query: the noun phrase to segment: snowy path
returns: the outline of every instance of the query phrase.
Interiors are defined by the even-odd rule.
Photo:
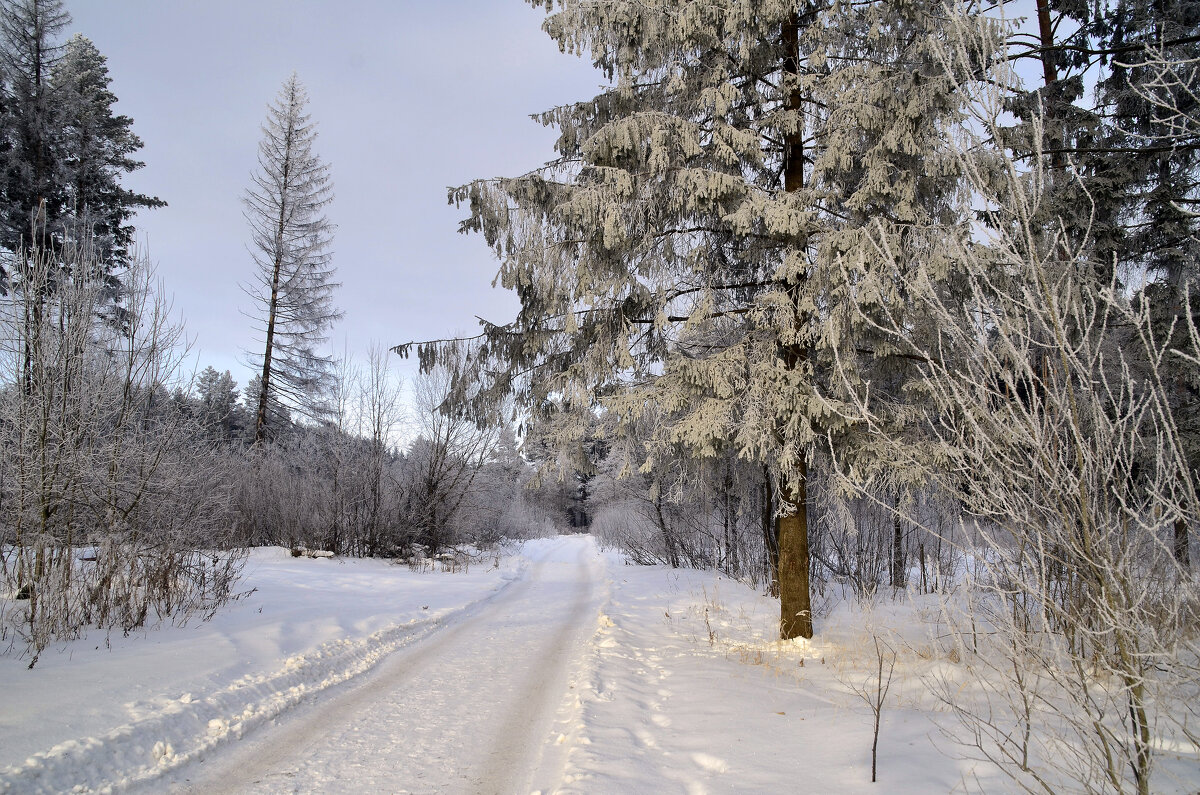
[[[1009,790],[992,766],[965,758],[952,721],[923,684],[929,674],[955,676],[961,664],[929,634],[928,600],[830,604],[815,641],[776,641],[778,602],[716,572],[633,566],[585,536],[530,539],[514,554],[502,554],[461,572],[414,571],[382,561],[292,559],[284,549],[254,550],[244,585],[255,590],[200,626],[150,629],[139,637],[75,640],[28,672],[22,659],[0,655],[0,794],[79,792],[219,793],[354,792],[581,793],[905,793]],[[907,627],[910,635],[886,635],[901,654],[881,729],[878,785],[870,782],[871,713],[854,691],[869,686],[873,675],[872,632]],[[1192,758],[1180,762],[1179,791],[1194,792],[1199,769]]]
[[[155,791],[200,792],[247,792],[332,791],[351,781],[355,792],[526,792],[557,783],[565,758],[555,740],[575,718],[571,681],[596,626],[602,592],[603,564],[589,538],[565,538],[539,550],[521,579],[419,643],[396,652],[356,686],[286,713],[276,724],[253,733],[234,745],[150,785]]]

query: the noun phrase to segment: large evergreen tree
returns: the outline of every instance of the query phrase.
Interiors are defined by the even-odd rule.
[[[0,207],[0,244],[14,252],[24,243],[29,246],[34,213],[44,204],[46,232],[61,217],[66,203],[64,194],[65,170],[58,157],[57,135],[61,126],[60,106],[52,95],[50,74],[63,52],[56,39],[71,21],[60,0],[8,0],[0,6],[0,56],[4,78],[3,130],[4,134],[3,203]]]
[[[660,2],[563,2],[544,27],[566,52],[588,52],[615,85],[594,99],[549,111],[541,120],[560,129],[558,160],[517,179],[477,181],[451,193],[472,208],[463,230],[482,232],[501,260],[499,282],[518,293],[522,306],[515,323],[485,327],[479,402],[515,390],[533,412],[558,407],[581,416],[575,425],[556,423],[557,443],[583,449],[587,416],[599,406],[631,424],[651,405],[666,420],[642,453],[647,472],[668,447],[708,458],[728,449],[768,465],[779,487],[779,573],[782,637],[812,636],[806,485],[812,449],[821,439],[853,439],[822,382],[834,359],[862,357],[864,369],[903,364],[904,357],[873,345],[871,332],[848,307],[866,304],[891,312],[903,301],[903,278],[878,251],[888,245],[904,264],[920,259],[944,267],[923,228],[945,223],[956,181],[953,163],[945,152],[943,127],[956,113],[954,86],[934,45],[948,34],[939,16],[918,3]],[[437,361],[436,349],[420,350],[424,363]]]
[[[334,227],[323,211],[333,198],[328,168],[313,149],[317,134],[310,115],[306,113],[307,94],[294,73],[284,84],[275,101],[269,105],[259,150],[259,165],[244,200],[252,235],[252,251],[257,267],[250,292],[258,302],[264,337],[256,402],[255,443],[260,442],[270,434],[270,420],[282,407],[316,419],[328,414],[326,399],[332,385],[332,357],[319,350],[328,339],[328,330],[340,315],[331,302],[335,284],[330,249]]]

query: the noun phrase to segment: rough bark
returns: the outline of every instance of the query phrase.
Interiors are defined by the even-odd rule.
[[[1189,530],[1187,521],[1181,518],[1176,520],[1174,524],[1174,528],[1173,551],[1176,562],[1186,571],[1190,570]]]
[[[781,606],[780,637],[785,640],[798,637],[812,638],[814,633],[811,606],[807,500],[805,483],[806,477],[805,462],[801,461],[802,474],[799,490],[793,491],[785,485],[780,491],[785,512],[778,520],[779,554],[779,591]]]
[[[904,588],[906,584],[906,572],[903,528],[900,513],[900,495],[898,489],[893,496],[893,509],[892,513],[893,523],[892,555],[891,564],[891,586],[897,588]]]
[[[784,511],[778,521],[779,565],[778,570],[781,607],[780,638],[813,637],[809,568],[808,515],[806,488],[808,465],[806,453],[800,451],[793,465],[799,483],[794,487],[781,477],[780,497]],[[784,189],[790,193],[804,188],[804,147],[802,130],[797,121],[797,128],[786,135],[784,157]],[[784,61],[783,70],[786,76],[795,78],[799,71],[799,17],[794,15],[783,30]],[[801,345],[793,343],[782,345],[781,355],[789,370],[800,369],[806,363],[808,351]],[[798,119],[803,97],[793,83],[786,101],[787,110],[796,112]],[[794,306],[799,306],[799,284],[788,285]],[[806,321],[797,310],[795,321],[798,328]]]
[[[265,437],[271,384],[272,360],[278,302],[279,268],[279,259],[277,258],[273,276],[272,289],[268,314],[268,321],[259,396],[257,409],[254,441],[255,445],[260,444]]]

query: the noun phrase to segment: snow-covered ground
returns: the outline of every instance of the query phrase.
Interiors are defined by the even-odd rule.
[[[0,658],[0,791],[27,792],[114,790],[201,792],[625,792],[1009,792],[1011,784],[985,763],[968,761],[954,737],[955,723],[923,684],[932,673],[953,676],[957,662],[927,638],[921,600],[882,601],[870,607],[843,601],[820,624],[816,641],[775,641],[778,603],[716,573],[627,566],[619,554],[599,551],[590,537],[576,536],[528,541],[519,554],[471,566],[468,572],[417,572],[382,562],[292,559],[281,549],[254,552],[244,585],[256,590],[203,625],[149,631],[136,637],[72,642],[28,672],[20,659]],[[879,746],[879,784],[870,784],[872,712],[856,691],[873,687],[875,634],[897,649],[898,661],[883,715]],[[905,638],[884,628],[912,627]]]
[[[148,778],[219,748],[288,712],[292,707],[342,683],[349,685],[394,650],[412,645],[472,605],[487,599],[519,577],[526,558],[509,557],[469,566],[465,572],[414,571],[382,561],[293,558],[285,548],[254,549],[240,589],[252,592],[220,611],[211,621],[137,632],[127,638],[99,633],[45,652],[33,670],[26,670],[27,661],[13,656],[0,657],[0,791],[43,792],[97,789]]]
[[[838,616],[848,624],[822,622],[820,640],[777,642],[778,602],[714,572],[623,566],[615,555],[609,557],[613,593],[596,643],[577,744],[572,749],[561,789],[565,792],[686,792],[926,793],[955,791],[967,776],[981,772],[938,751],[948,746],[920,699],[914,702],[912,672],[902,653],[882,722],[878,785],[870,783],[871,711],[853,689],[869,683],[874,661],[867,617],[857,605],[841,605]]]

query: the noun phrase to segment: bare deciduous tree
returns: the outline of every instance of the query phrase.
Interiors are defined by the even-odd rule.
[[[967,233],[939,230],[957,243],[953,258],[964,288],[951,293],[921,268],[905,287],[938,331],[925,339],[894,313],[873,321],[905,354],[922,363],[918,388],[925,399],[922,442],[895,436],[848,377],[840,410],[852,405],[859,421],[876,434],[885,465],[921,477],[938,493],[957,495],[977,539],[972,602],[951,624],[977,659],[1004,662],[967,665],[966,672],[980,678],[981,691],[1002,696],[979,704],[947,692],[976,747],[1022,787],[1034,791],[1151,791],[1156,747],[1191,736],[1197,682],[1196,589],[1173,554],[1173,524],[1198,515],[1194,478],[1172,406],[1169,373],[1181,363],[1197,360],[1197,335],[1189,317],[1182,347],[1177,336],[1157,337],[1151,306],[1116,283],[1099,281],[1086,234],[1042,222],[1054,214],[1040,150],[1025,167],[980,139],[998,140],[1005,108],[1001,93],[989,87],[976,96],[976,126],[963,130],[962,163],[985,223]],[[893,256],[882,233],[874,241],[881,256]]]
[[[90,625],[127,632],[149,620],[208,613],[229,598],[242,555],[222,552],[229,513],[221,457],[213,447],[195,444],[201,430],[168,397],[167,387],[177,376],[184,351],[179,345],[180,333],[143,257],[122,275],[127,292],[126,322],[119,327],[97,320],[105,287],[102,273],[86,235],[78,235],[62,250],[51,253],[36,248],[23,257],[28,288],[6,298],[0,318],[1,356],[7,375],[0,399],[0,471],[0,531],[3,535],[2,571],[6,585],[20,598],[2,620],[13,623],[31,653],[31,667],[49,642],[76,636]]]
[[[420,544],[434,550],[452,542],[452,532],[456,518],[464,506],[477,474],[493,453],[499,438],[499,428],[478,425],[462,408],[449,402],[456,380],[461,377],[469,350],[462,345],[456,357],[445,357],[438,366],[422,374],[413,385],[416,420],[419,435],[409,450],[409,463],[413,480],[409,488],[412,521]]]

